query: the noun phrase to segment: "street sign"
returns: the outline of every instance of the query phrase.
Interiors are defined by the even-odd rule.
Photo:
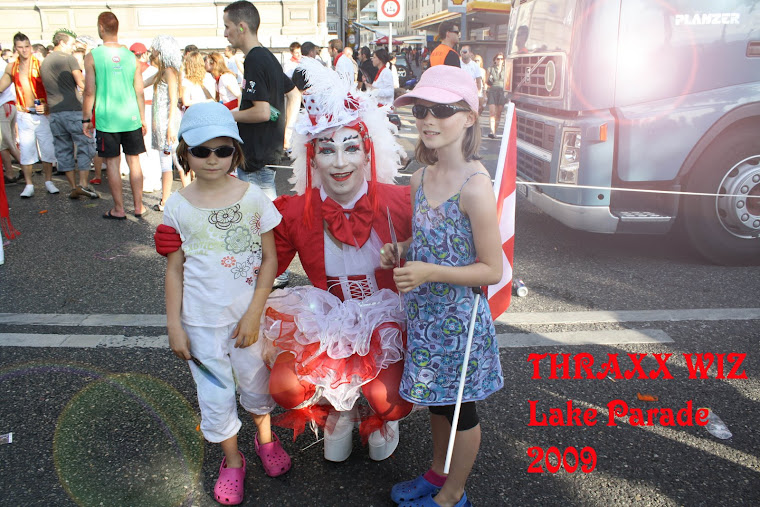
[[[467,9],[467,0],[448,0],[447,10],[450,12],[465,13],[467,12],[466,7]]]
[[[396,22],[400,23],[404,21],[405,17],[405,4],[406,0],[378,0],[377,20],[380,22]]]

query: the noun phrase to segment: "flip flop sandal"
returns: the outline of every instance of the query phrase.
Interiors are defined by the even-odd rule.
[[[439,492],[441,488],[436,486],[425,479],[424,476],[420,476],[415,479],[398,483],[393,486],[391,492],[391,498],[395,503],[400,504],[404,502],[410,502],[422,498],[422,497],[435,495]]]
[[[291,459],[282,446],[277,436],[273,431],[272,436],[272,442],[265,444],[259,444],[258,432],[255,437],[255,449],[257,454],[261,460],[265,473],[271,477],[276,477],[285,474],[291,467]]]
[[[399,503],[399,507],[441,507],[433,498],[435,493],[407,502]],[[461,498],[453,507],[472,507],[471,503],[467,497],[466,492],[463,492],[463,496]]]
[[[112,210],[107,211],[103,216],[104,219],[117,220],[125,220],[128,218],[125,216],[116,216],[112,214]]]
[[[237,505],[243,502],[244,496],[244,484],[246,469],[246,461],[242,453],[240,453],[243,463],[242,468],[226,468],[226,456],[221,462],[219,476],[214,489],[215,500],[221,504],[228,505]]]
[[[154,211],[163,212],[164,210],[164,205],[160,203],[153,205],[153,209]]]

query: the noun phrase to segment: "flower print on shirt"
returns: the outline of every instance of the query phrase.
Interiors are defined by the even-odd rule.
[[[214,211],[209,215],[209,223],[213,224],[217,228],[223,230],[229,229],[233,224],[238,223],[242,220],[243,216],[240,210],[240,204],[233,205],[234,206],[220,210]]]
[[[247,228],[243,226],[236,226],[228,231],[226,236],[224,239],[225,245],[227,250],[233,253],[242,253],[248,251],[250,251],[253,243],[253,236]]]
[[[249,221],[249,225],[251,225],[252,232],[255,234],[260,234],[261,228],[261,221],[262,217],[260,213],[255,212]]]

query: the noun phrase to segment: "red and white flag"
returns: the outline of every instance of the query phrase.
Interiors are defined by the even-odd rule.
[[[503,271],[502,280],[497,284],[489,286],[487,292],[488,301],[492,316],[494,320],[508,308],[511,301],[514,251],[515,209],[516,195],[516,174],[517,130],[515,109],[513,103],[509,103],[506,109],[505,128],[501,144],[495,179],[494,189],[496,197],[497,213],[502,244],[502,255]]]

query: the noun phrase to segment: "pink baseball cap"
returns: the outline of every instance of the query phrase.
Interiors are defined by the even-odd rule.
[[[437,65],[430,68],[423,73],[419,82],[412,91],[403,95],[394,101],[395,107],[400,107],[413,104],[415,99],[421,99],[436,103],[449,104],[463,100],[467,103],[471,110],[477,112],[479,108],[478,94],[474,78],[466,71],[458,67],[443,65]]]

